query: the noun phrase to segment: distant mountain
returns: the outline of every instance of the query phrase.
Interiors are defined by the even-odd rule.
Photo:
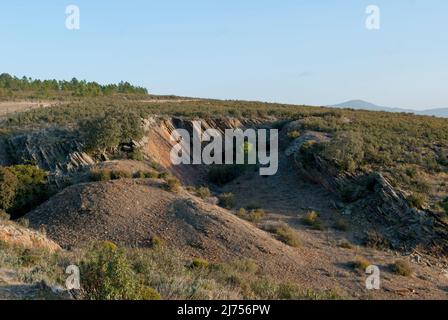
[[[422,115],[428,115],[432,116],[443,117],[448,118],[448,108],[438,108],[434,109],[430,109],[416,112],[417,114]]]
[[[390,112],[395,112],[402,113],[400,112],[409,113],[413,113],[419,115],[424,115],[442,117],[448,117],[448,108],[437,108],[420,111],[415,110],[411,109],[390,107],[381,106],[362,100],[352,100],[338,104],[329,106],[335,108],[349,108],[357,110],[381,111]]]

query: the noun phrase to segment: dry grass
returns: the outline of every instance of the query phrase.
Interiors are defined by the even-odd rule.
[[[311,227],[316,230],[324,230],[325,228],[323,224],[319,218],[319,214],[318,213],[314,211],[310,211],[302,218],[302,222],[306,225]]]
[[[368,260],[362,257],[357,257],[352,263],[353,270],[354,269],[363,272],[367,271],[366,270],[371,264]]]
[[[200,198],[203,199],[209,198],[211,196],[211,192],[210,192],[209,188],[205,187],[199,187],[195,189],[194,194]]]
[[[403,260],[400,260],[391,265],[391,270],[394,274],[402,276],[407,277],[411,276],[413,274],[413,270],[409,263],[408,262]]]
[[[242,208],[238,210],[239,211],[235,214],[240,218],[246,220],[250,222],[257,223],[261,222],[262,218],[266,217],[265,216],[265,214],[264,210],[260,209],[255,209],[248,211],[246,209]]]
[[[180,190],[181,186],[181,185],[180,181],[176,178],[172,177],[169,177],[165,180],[166,184],[165,186],[168,191],[173,192],[177,192]]]
[[[234,207],[235,205],[235,198],[233,194],[231,193],[225,193],[219,196],[220,205],[225,208],[230,209]]]
[[[299,247],[301,243],[296,231],[290,227],[285,223],[271,223],[263,226],[263,228],[267,231],[276,235],[277,239],[286,244],[292,247]]]

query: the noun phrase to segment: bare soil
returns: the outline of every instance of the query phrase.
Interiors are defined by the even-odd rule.
[[[255,173],[249,173],[224,187],[223,192],[232,192],[235,196],[237,208],[254,207],[259,207],[265,210],[267,214],[259,226],[269,223],[283,221],[296,230],[301,240],[302,245],[297,251],[306,266],[303,271],[318,278],[318,282],[323,288],[329,278],[343,291],[350,292],[355,298],[396,299],[448,299],[448,271],[446,261],[442,261],[415,253],[404,255],[391,251],[381,251],[359,245],[354,239],[353,232],[349,231],[344,232],[336,230],[335,222],[343,217],[334,207],[335,198],[328,192],[319,186],[306,181],[297,174],[285,155],[281,154],[278,174],[271,177],[262,177]],[[366,259],[370,263],[379,267],[381,271],[381,291],[367,291],[365,283],[368,276],[362,272],[354,271],[351,264],[360,257]],[[410,263],[415,272],[411,277],[403,277],[392,274],[390,266],[398,260],[404,260]],[[316,211],[326,230],[314,230],[302,222],[303,217],[310,211]]]
[[[42,101],[37,102],[33,101],[20,101],[16,102],[12,101],[7,101],[9,102],[0,102],[0,117],[7,116],[7,115],[19,112],[23,112],[39,108],[45,108],[50,107],[56,104],[56,102]]]

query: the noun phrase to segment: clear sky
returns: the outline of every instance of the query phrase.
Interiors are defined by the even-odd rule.
[[[380,105],[415,108],[448,107],[448,1],[444,0],[178,0],[70,0],[17,0],[0,2],[0,71],[20,76],[26,75],[35,78],[69,79],[73,77],[106,83],[127,80],[134,84],[147,87],[152,93],[232,99],[244,99],[322,105],[338,103],[350,99],[364,99]],[[371,3],[381,8],[381,30],[370,31],[365,28],[366,8]],[[80,30],[68,30],[65,26],[65,7],[70,4],[78,5],[81,11]]]

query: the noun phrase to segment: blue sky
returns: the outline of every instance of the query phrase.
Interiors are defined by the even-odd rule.
[[[351,99],[364,99],[381,105],[416,108],[448,107],[448,40],[448,0],[307,0],[131,0],[127,1],[101,0],[51,0],[31,1],[17,0],[0,3],[0,72],[7,72],[19,76],[25,75],[37,78],[69,79],[73,77],[106,83],[124,80],[146,87],[153,93],[217,98],[257,100],[321,105],[337,103]],[[78,5],[81,11],[81,29],[76,32],[65,29],[65,7],[70,4]],[[371,3],[381,8],[381,30],[370,31],[365,28],[366,8]]]

